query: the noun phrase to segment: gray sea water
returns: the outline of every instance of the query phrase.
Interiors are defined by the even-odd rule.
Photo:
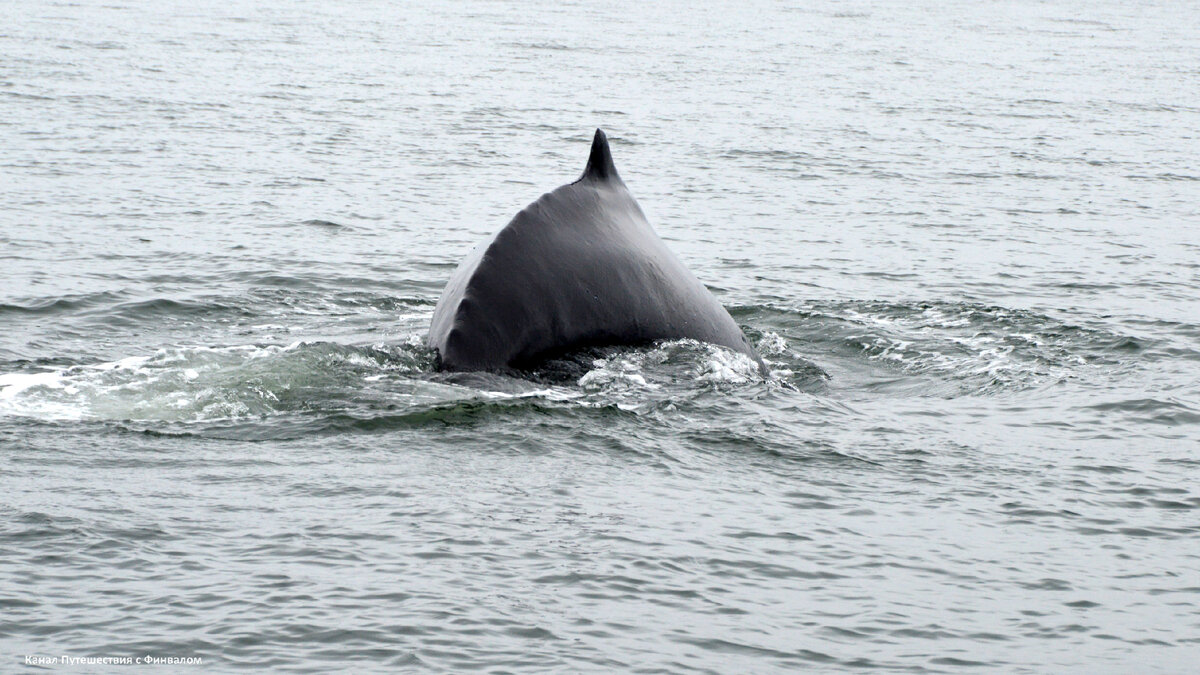
[[[772,672],[817,671],[1191,672],[1200,653],[1200,11],[1194,2],[1057,2],[435,3],[138,2],[0,3],[0,606],[0,671],[24,667],[25,657],[198,657],[209,671]],[[592,352],[528,377],[437,374],[423,337],[442,286],[464,255],[534,198],[580,174],[595,127],[608,131],[620,173],[665,241],[726,305],[770,364],[769,378],[724,350],[688,341]]]

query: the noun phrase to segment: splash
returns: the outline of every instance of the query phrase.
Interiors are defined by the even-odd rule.
[[[132,420],[180,422],[246,418],[331,405],[371,390],[362,384],[427,369],[429,357],[416,345],[361,347],[299,342],[290,345],[192,346],[160,349],[151,355],[35,373],[0,374],[0,414],[51,420]]]

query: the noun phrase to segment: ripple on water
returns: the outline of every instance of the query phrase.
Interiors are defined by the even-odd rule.
[[[880,372],[894,371],[918,377],[899,381],[905,386],[917,385],[917,391],[950,397],[968,394],[996,394],[1040,387],[1068,380],[1113,373],[1137,363],[1136,354],[1147,348],[1142,340],[1108,330],[1084,327],[1032,311],[957,302],[911,302],[843,301],[805,303],[794,309],[763,307],[745,309],[753,322],[770,327],[787,338],[787,342],[803,346],[805,356],[817,361],[833,359],[860,369],[865,366]]]

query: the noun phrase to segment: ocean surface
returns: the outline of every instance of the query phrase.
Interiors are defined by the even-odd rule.
[[[781,673],[801,671],[1194,672],[1200,649],[1200,10],[1192,2],[1051,2],[447,3],[85,2],[0,2],[0,511],[0,672],[25,667],[26,656],[202,658],[203,670]],[[742,325],[771,368],[765,378],[742,356],[691,341],[591,351],[522,377],[437,373],[424,336],[443,284],[466,253],[540,195],[580,175],[595,127],[608,131],[619,171],[661,236]]]

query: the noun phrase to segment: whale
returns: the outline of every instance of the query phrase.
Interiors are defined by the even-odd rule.
[[[597,128],[584,172],[577,180],[545,194],[519,212],[507,225],[476,247],[453,272],[436,305],[427,338],[441,371],[527,371],[550,358],[589,348],[619,345],[645,345],[667,340],[690,339],[722,346],[747,356],[765,373],[766,366],[736,322],[707,287],[684,266],[656,233],[618,173],[605,132]]]

